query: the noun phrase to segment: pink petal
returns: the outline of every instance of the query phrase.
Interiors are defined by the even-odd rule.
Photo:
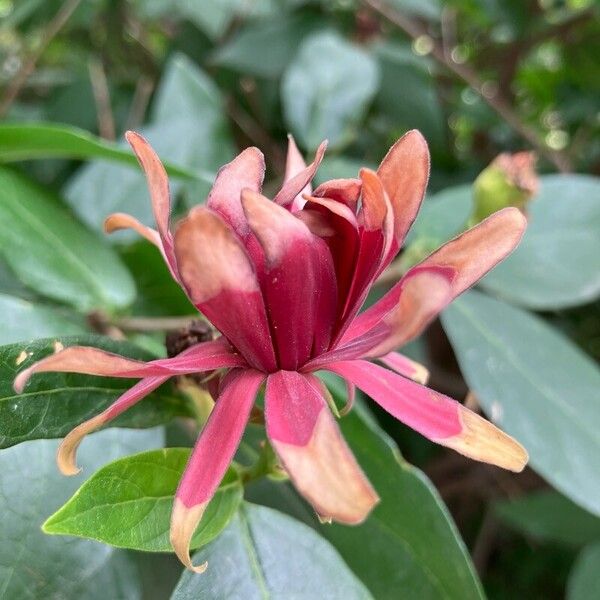
[[[14,382],[15,392],[21,393],[30,377],[35,373],[50,372],[65,372],[86,374],[100,376],[132,378],[136,377],[169,376],[188,374],[227,367],[246,366],[245,360],[233,351],[226,339],[220,339],[195,345],[174,358],[153,360],[149,362],[144,362],[127,358],[92,347],[73,346],[68,347],[37,362],[18,374]]]
[[[80,472],[76,462],[76,452],[81,442],[86,435],[104,426],[152,392],[167,380],[170,376],[148,377],[141,380],[121,396],[103,412],[82,423],[73,429],[64,439],[60,445],[57,454],[57,463],[60,470],[64,475],[75,475]]]
[[[321,352],[328,346],[335,315],[336,301],[335,275],[331,256],[327,247],[321,239],[313,235],[304,223],[287,210],[255,192],[246,189],[242,194],[242,203],[251,229],[263,249],[265,259],[263,272],[260,278],[272,332],[276,345],[280,368],[295,369],[308,360],[312,352]]]
[[[319,380],[312,376],[306,376],[290,371],[278,371],[268,377],[265,398],[265,410],[267,434],[274,448],[297,489],[310,502],[321,517],[334,519],[339,522],[355,524],[363,521],[379,499],[344,441],[324,399]]]
[[[357,205],[361,192],[362,183],[360,179],[351,179],[338,179],[325,182],[317,187],[314,192],[313,196],[318,197],[327,198],[346,205],[355,213]]]
[[[390,199],[394,214],[394,238],[389,251],[387,259],[388,263],[393,259],[400,247],[417,214],[424,196],[429,176],[430,160],[427,144],[421,133],[416,130],[412,130],[407,133],[394,144],[381,163],[377,172]]]
[[[233,371],[228,377],[226,382],[211,414],[197,441],[176,493],[171,520],[171,543],[177,555],[184,565],[193,571],[200,572],[205,571],[206,563],[196,568],[192,565],[189,553],[189,546],[191,539],[208,503],[216,491],[237,449],[243,433],[258,390],[265,378],[264,374],[253,370]]]
[[[172,273],[177,272],[173,251],[173,245],[172,236],[169,230],[170,208],[170,199],[169,184],[167,174],[159,158],[146,140],[140,135],[132,131],[128,131],[125,136],[134,151],[145,174],[150,193],[153,211],[159,234],[162,241],[163,251]]]
[[[457,296],[474,284],[518,246],[526,226],[526,219],[517,208],[506,208],[494,214],[476,226],[450,241],[419,264],[409,270],[403,278],[379,301],[356,318],[342,339],[342,346],[361,336],[370,335],[383,326],[389,327],[389,339],[369,353],[369,356],[378,356],[417,337],[435,316]]]
[[[291,210],[294,201],[310,183],[314,176],[323,158],[327,145],[327,141],[323,141],[317,150],[314,161],[306,168],[295,175],[290,179],[285,181],[281,189],[274,198],[274,202]]]
[[[368,169],[362,169],[360,173],[362,184],[362,200],[361,207],[358,217],[359,225],[359,249],[353,272],[352,282],[346,297],[346,302],[340,320],[340,326],[336,335],[336,340],[340,338],[364,302],[371,286],[375,279],[385,266],[384,262],[389,251],[393,238],[393,210],[382,183],[377,174]]]
[[[377,358],[386,366],[401,375],[425,386],[429,378],[429,372],[424,366],[400,353],[393,351]]]
[[[512,438],[453,399],[413,382],[382,367],[362,360],[328,364],[326,368],[350,381],[368,395],[393,416],[430,440],[453,449],[470,458],[489,463],[517,472],[523,469],[528,459],[526,450]]]
[[[237,233],[243,237],[248,234],[248,226],[241,205],[241,192],[245,187],[257,192],[261,190],[265,169],[264,157],[261,151],[254,147],[249,147],[241,153],[232,161],[221,168],[216,177],[215,182],[209,194],[206,205],[220,215]]]
[[[286,166],[284,178],[284,183],[286,183],[302,172],[306,169],[306,164],[303,157],[299,151],[292,135],[288,133],[288,148],[286,162]],[[312,192],[312,187],[310,183],[305,186],[293,200],[291,207],[291,211],[294,212],[301,209],[304,204],[302,196],[304,194],[310,195]]]
[[[191,300],[221,332],[245,358],[251,366],[268,371],[275,368],[275,357],[262,295],[253,265],[244,247],[232,229],[215,213],[204,207],[200,206],[193,209],[180,224],[175,234],[175,251],[181,279]]]

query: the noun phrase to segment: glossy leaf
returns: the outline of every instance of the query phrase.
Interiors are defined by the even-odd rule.
[[[600,597],[600,541],[585,548],[578,557],[571,571],[567,585],[567,592],[566,596],[567,600],[588,600]]]
[[[315,150],[323,139],[328,139],[331,146],[340,146],[345,144],[354,136],[356,128],[362,119],[378,87],[378,65],[369,54],[347,42],[332,32],[323,32],[307,38],[300,47],[296,57],[286,70],[282,83],[282,99],[286,122],[299,143],[308,150]]]
[[[190,450],[182,448],[168,448],[125,457],[107,465],[90,477],[68,502],[45,522],[43,528],[46,533],[78,536],[93,539],[118,547],[157,552],[170,552],[169,529],[173,499],[180,479],[189,458]],[[230,469],[207,508],[191,543],[191,548],[197,548],[206,544],[216,537],[229,522],[237,510],[242,499],[243,490],[240,478],[235,470]]]
[[[0,448],[5,448],[28,440],[62,437],[78,424],[100,412],[133,384],[134,380],[97,377],[73,374],[45,373],[34,376],[20,395],[13,390],[12,383],[17,372],[54,351],[57,340],[64,345],[90,345],[136,359],[149,359],[149,355],[130,344],[96,336],[82,336],[70,338],[52,338],[3,346],[0,350]],[[166,384],[114,421],[112,425],[124,427],[145,428],[168,422],[177,415],[189,415],[185,401],[169,393],[170,385]]]
[[[199,175],[196,181],[171,181],[170,188],[174,198],[181,192],[189,196],[191,204],[203,202],[206,196],[213,178],[211,174],[231,158],[233,150],[223,109],[223,100],[218,89],[205,73],[183,55],[175,55],[166,65],[161,83],[157,91],[149,124],[140,131],[146,136],[161,158],[173,161],[188,168]],[[154,225],[154,220],[145,179],[141,169],[132,169],[104,162],[92,162],[79,170],[69,182],[65,191],[66,199],[80,218],[91,227],[101,231],[106,216],[113,212],[128,212],[147,225]],[[115,241],[130,241],[140,239],[134,232],[124,231],[110,237]]]
[[[137,169],[138,165],[137,159],[132,152],[120,146],[97,137],[85,130],[70,126],[51,123],[16,123],[12,122],[0,124],[0,162],[10,162],[36,159],[59,158],[86,159],[104,159],[125,164]],[[198,177],[194,172],[172,164],[165,163],[165,167],[171,176],[187,179],[194,179]]]
[[[423,473],[402,459],[396,446],[365,412],[361,412],[359,406],[339,421],[342,432],[381,500],[364,524],[356,527],[337,525],[320,526],[320,533],[333,543],[342,556],[377,598],[401,594],[403,598],[483,598],[483,593],[466,548],[448,511],[434,487]],[[345,391],[339,380],[326,376],[327,385],[336,397],[345,398]]]
[[[528,228],[520,245],[514,253],[482,281],[483,287],[512,302],[538,310],[556,309],[580,305],[595,300],[600,294],[600,178],[581,175],[552,175],[541,178],[541,190],[528,207],[530,215]]]
[[[4,345],[21,341],[47,337],[55,335],[73,335],[85,333],[86,329],[84,321],[81,317],[39,303],[0,293],[0,344]]]
[[[75,221],[70,213],[65,209],[46,191],[16,173],[6,169],[0,169],[0,253],[23,282],[40,294],[69,304],[82,310],[125,307],[133,301],[135,294],[133,280],[116,253],[102,240]]]
[[[581,546],[600,539],[600,518],[595,516],[584,510],[557,492],[551,491],[544,491],[526,495],[517,499],[498,502],[494,507],[495,513],[502,521],[516,530],[538,540],[576,546]]]
[[[82,481],[82,476],[67,478],[60,474],[55,463],[57,441],[37,440],[0,452],[0,526],[3,542],[0,546],[0,589],[3,598],[77,598],[83,600],[103,600],[107,598],[119,598],[134,600],[142,597],[134,563],[122,552],[87,540],[70,539],[44,535],[40,528],[44,519],[67,499]],[[92,434],[82,447],[79,458],[86,474],[91,474],[105,462],[126,454],[161,445],[163,436],[161,428],[140,432],[113,430]]]
[[[193,559],[194,563],[208,562],[208,569],[200,576],[186,571],[170,599],[175,600],[242,598],[249,600],[265,598],[326,598],[332,600],[366,599],[371,597],[367,590],[346,565],[334,549],[307,526],[269,508],[249,504],[245,504],[226,530],[213,542],[196,554]]]
[[[600,515],[600,480],[597,476],[600,454],[600,370],[586,355],[542,320],[522,310],[472,290],[457,300],[442,314],[442,322],[452,344],[469,387],[474,391],[483,409],[496,424],[520,441],[529,452],[531,466],[563,493],[587,510]]]

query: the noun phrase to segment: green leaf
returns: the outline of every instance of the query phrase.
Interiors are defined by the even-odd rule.
[[[212,62],[223,67],[228,67],[247,75],[269,78],[277,78],[282,74],[287,64],[291,61],[303,39],[318,27],[323,27],[322,23],[310,14],[284,16],[249,24],[242,29],[224,45],[219,48],[213,56]]]
[[[528,206],[530,214],[528,229],[520,245],[512,255],[497,267],[482,282],[483,287],[514,303],[537,310],[557,309],[580,305],[595,300],[600,293],[600,272],[598,258],[600,254],[600,178],[581,175],[552,175],[541,177],[541,190]]]
[[[138,161],[132,152],[124,149],[118,145],[101,139],[86,131],[72,126],[49,123],[11,123],[0,124],[0,162],[10,162],[26,160],[56,158],[85,159],[91,158],[104,159],[129,165],[135,169],[139,168]],[[184,168],[168,163],[164,163],[168,172],[171,176],[187,179],[196,179],[199,175]]]
[[[103,467],[87,480],[71,499],[44,523],[43,529],[46,533],[70,535],[92,539],[118,547],[157,552],[173,551],[169,539],[170,520],[174,495],[190,455],[190,450],[183,448],[169,448],[142,453],[120,459]],[[217,537],[237,511],[242,500],[243,490],[240,478],[236,471],[230,467],[215,495],[210,502],[191,542],[191,548],[201,547]]]
[[[11,268],[24,283],[42,295],[64,302],[83,310],[88,310],[101,307],[109,309],[124,307],[131,303],[135,296],[135,287],[129,273],[113,250],[95,235],[84,228],[47,192],[18,174],[6,169],[0,169],[0,252]]]
[[[85,333],[86,329],[84,321],[81,317],[53,308],[12,296],[0,293],[0,344],[4,345],[21,341],[58,335],[73,335]]]
[[[402,590],[402,598],[483,598],[483,593],[464,543],[446,507],[432,484],[421,471],[404,461],[394,443],[359,407],[340,420],[342,432],[367,476],[380,496],[381,501],[362,525],[351,527],[336,524],[320,526],[320,531],[335,547],[376,598],[389,597],[390,590]],[[328,375],[324,379],[335,396],[345,396],[344,386],[336,379]]]
[[[137,599],[142,596],[135,566],[124,552],[86,540],[69,539],[45,535],[40,528],[43,520],[69,497],[82,481],[82,475],[71,478],[62,476],[58,471],[55,460],[57,445],[55,441],[37,440],[0,452],[0,527],[3,542],[0,546],[0,591],[3,598],[76,598],[82,600],[103,600],[109,598]],[[91,473],[105,463],[127,453],[138,452],[160,445],[164,437],[162,429],[139,432],[114,430],[92,434],[81,447],[78,458],[86,473]]]
[[[470,185],[459,185],[447,188],[427,198],[423,204],[407,237],[407,243],[420,242],[428,242],[436,247],[442,244],[461,232],[465,227],[472,210],[473,201],[471,187]]]
[[[588,600],[600,597],[600,542],[584,549],[579,555],[571,571],[567,585],[567,592],[566,596],[567,600]]]
[[[326,155],[323,160],[315,177],[315,182],[317,185],[332,179],[345,178],[357,178],[361,168],[366,167],[376,169],[376,165],[368,165],[363,161],[343,156],[328,156]]]
[[[131,387],[135,381],[129,379],[96,377],[76,374],[46,373],[34,375],[22,394],[15,394],[12,383],[17,372],[54,351],[57,339],[52,338],[28,343],[19,343],[0,347],[0,449],[33,439],[62,437],[77,425],[105,409],[121,394]],[[169,394],[169,383],[165,385],[126,412],[110,425],[124,427],[145,428],[164,423],[179,415],[190,415],[184,399]],[[133,358],[144,360],[152,357],[131,344],[97,336],[81,336],[70,338],[57,338],[64,345],[88,345]]]
[[[593,541],[600,540],[600,519],[584,510],[563,496],[553,491],[544,491],[526,495],[513,500],[508,500],[496,503],[494,507],[495,513],[502,521],[516,530],[541,541],[555,542],[572,546],[582,546]]]
[[[218,89],[205,73],[183,55],[175,55],[167,64],[154,102],[150,125],[144,127],[142,131],[160,156],[185,166],[201,174],[197,181],[171,182],[171,192],[174,199],[179,193],[189,196],[194,204],[204,201],[213,179],[212,173],[232,158],[233,148],[227,122],[223,109],[223,100]],[[69,182],[65,191],[66,198],[76,214],[91,227],[100,231],[107,216],[112,212],[123,211],[133,215],[145,224],[154,226],[154,219],[145,178],[140,168],[136,170],[104,162],[92,162],[79,170]],[[125,231],[111,236],[112,240],[129,242],[140,238],[133,232]]]
[[[333,32],[324,32],[309,37],[302,44],[295,59],[286,70],[282,83],[282,98],[286,122],[301,145],[310,151],[316,149],[322,140],[328,139],[332,147],[342,146],[352,139],[377,89],[379,77],[377,63],[369,54],[348,42]]]
[[[381,83],[376,100],[376,104],[382,113],[388,117],[392,130],[399,133],[414,128],[419,129],[427,139],[429,145],[438,148],[444,145],[446,125],[432,72],[432,66],[427,58],[415,55],[410,46],[391,43],[384,43],[376,46],[375,51],[380,64],[381,76]]]
[[[531,466],[563,493],[590,512],[600,515],[600,480],[597,476],[600,460],[600,370],[586,355],[542,320],[522,310],[472,290],[457,300],[442,314],[442,320],[468,384],[475,393],[486,413],[503,429],[523,443],[530,455]]]
[[[367,590],[345,564],[335,550],[309,527],[269,508],[245,503],[232,522],[218,538],[194,556],[193,560],[196,565],[208,560],[208,570],[200,577],[186,570],[170,599],[175,600],[242,598],[249,600],[264,598],[321,598],[345,600],[371,598]]]

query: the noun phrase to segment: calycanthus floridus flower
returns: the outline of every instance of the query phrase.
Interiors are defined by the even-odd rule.
[[[456,401],[424,386],[426,370],[394,350],[417,337],[440,311],[516,248],[527,223],[519,209],[505,208],[441,247],[407,272],[374,306],[358,313],[373,283],[396,256],[421,204],[429,174],[429,152],[421,133],[411,130],[392,147],[377,170],[361,169],[359,178],[331,180],[312,190],[311,183],[327,145],[320,145],[313,163],[307,167],[290,137],[284,185],[272,201],[260,194],[265,169],[263,154],[252,146],[220,170],[205,205],[196,206],[171,230],[167,173],[150,145],[135,132],[126,134],[147,177],[157,229],[146,227],[127,214],[115,214],[106,219],[107,232],[130,226],[159,248],[171,273],[198,309],[222,335],[218,339],[196,344],[175,357],[143,363],[89,347],[68,347],[30,366],[17,376],[14,388],[20,393],[33,373],[56,371],[141,379],[103,412],[78,426],[66,436],[58,452],[58,468],[68,476],[77,473],[76,450],[85,434],[102,427],[173,376],[225,369],[215,406],[196,443],[176,493],[171,522],[171,543],[184,565],[201,573],[207,565],[192,566],[188,544],[236,451],[260,387],[266,383],[264,408],[267,436],[294,485],[321,517],[348,524],[362,523],[379,499],[345,442],[327,402],[327,391],[314,373],[323,369],[343,377],[347,384],[350,405],[357,386],[392,415],[427,438],[477,460],[519,472],[527,462],[527,453],[516,441]]]

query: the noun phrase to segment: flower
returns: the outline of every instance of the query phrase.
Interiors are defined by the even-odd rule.
[[[527,222],[518,208],[505,208],[441,247],[410,270],[374,306],[358,313],[374,281],[397,254],[422,202],[429,173],[429,153],[421,133],[411,130],[391,148],[376,172],[362,168],[358,178],[327,181],[312,191],[311,183],[327,145],[321,144],[312,163],[307,167],[290,137],[284,185],[272,201],[260,194],[265,169],[263,156],[257,148],[248,148],[220,170],[205,205],[195,206],[172,231],[170,227],[170,197],[166,172],[150,145],[135,132],[126,134],[147,177],[157,229],[148,228],[126,214],[115,214],[106,219],[106,232],[130,226],[159,248],[171,272],[194,304],[222,335],[216,339],[195,344],[173,358],[140,362],[88,347],[68,347],[30,366],[17,376],[14,388],[20,393],[33,373],[56,371],[141,379],[100,414],[76,427],[63,441],[58,452],[58,466],[64,474],[77,474],[75,454],[82,437],[114,419],[172,376],[226,369],[215,406],[198,439],[176,492],[171,523],[171,542],[185,566],[200,572],[207,566],[193,567],[188,553],[191,537],[236,451],[259,389],[265,383],[265,432],[294,485],[322,517],[349,524],[362,523],[379,499],[344,441],[328,405],[326,390],[314,372],[328,370],[346,379],[351,403],[356,385],[392,415],[431,440],[478,460],[520,472],[527,461],[527,453],[515,440],[457,402],[424,386],[427,370],[394,350],[418,336],[441,310],[516,248]]]

